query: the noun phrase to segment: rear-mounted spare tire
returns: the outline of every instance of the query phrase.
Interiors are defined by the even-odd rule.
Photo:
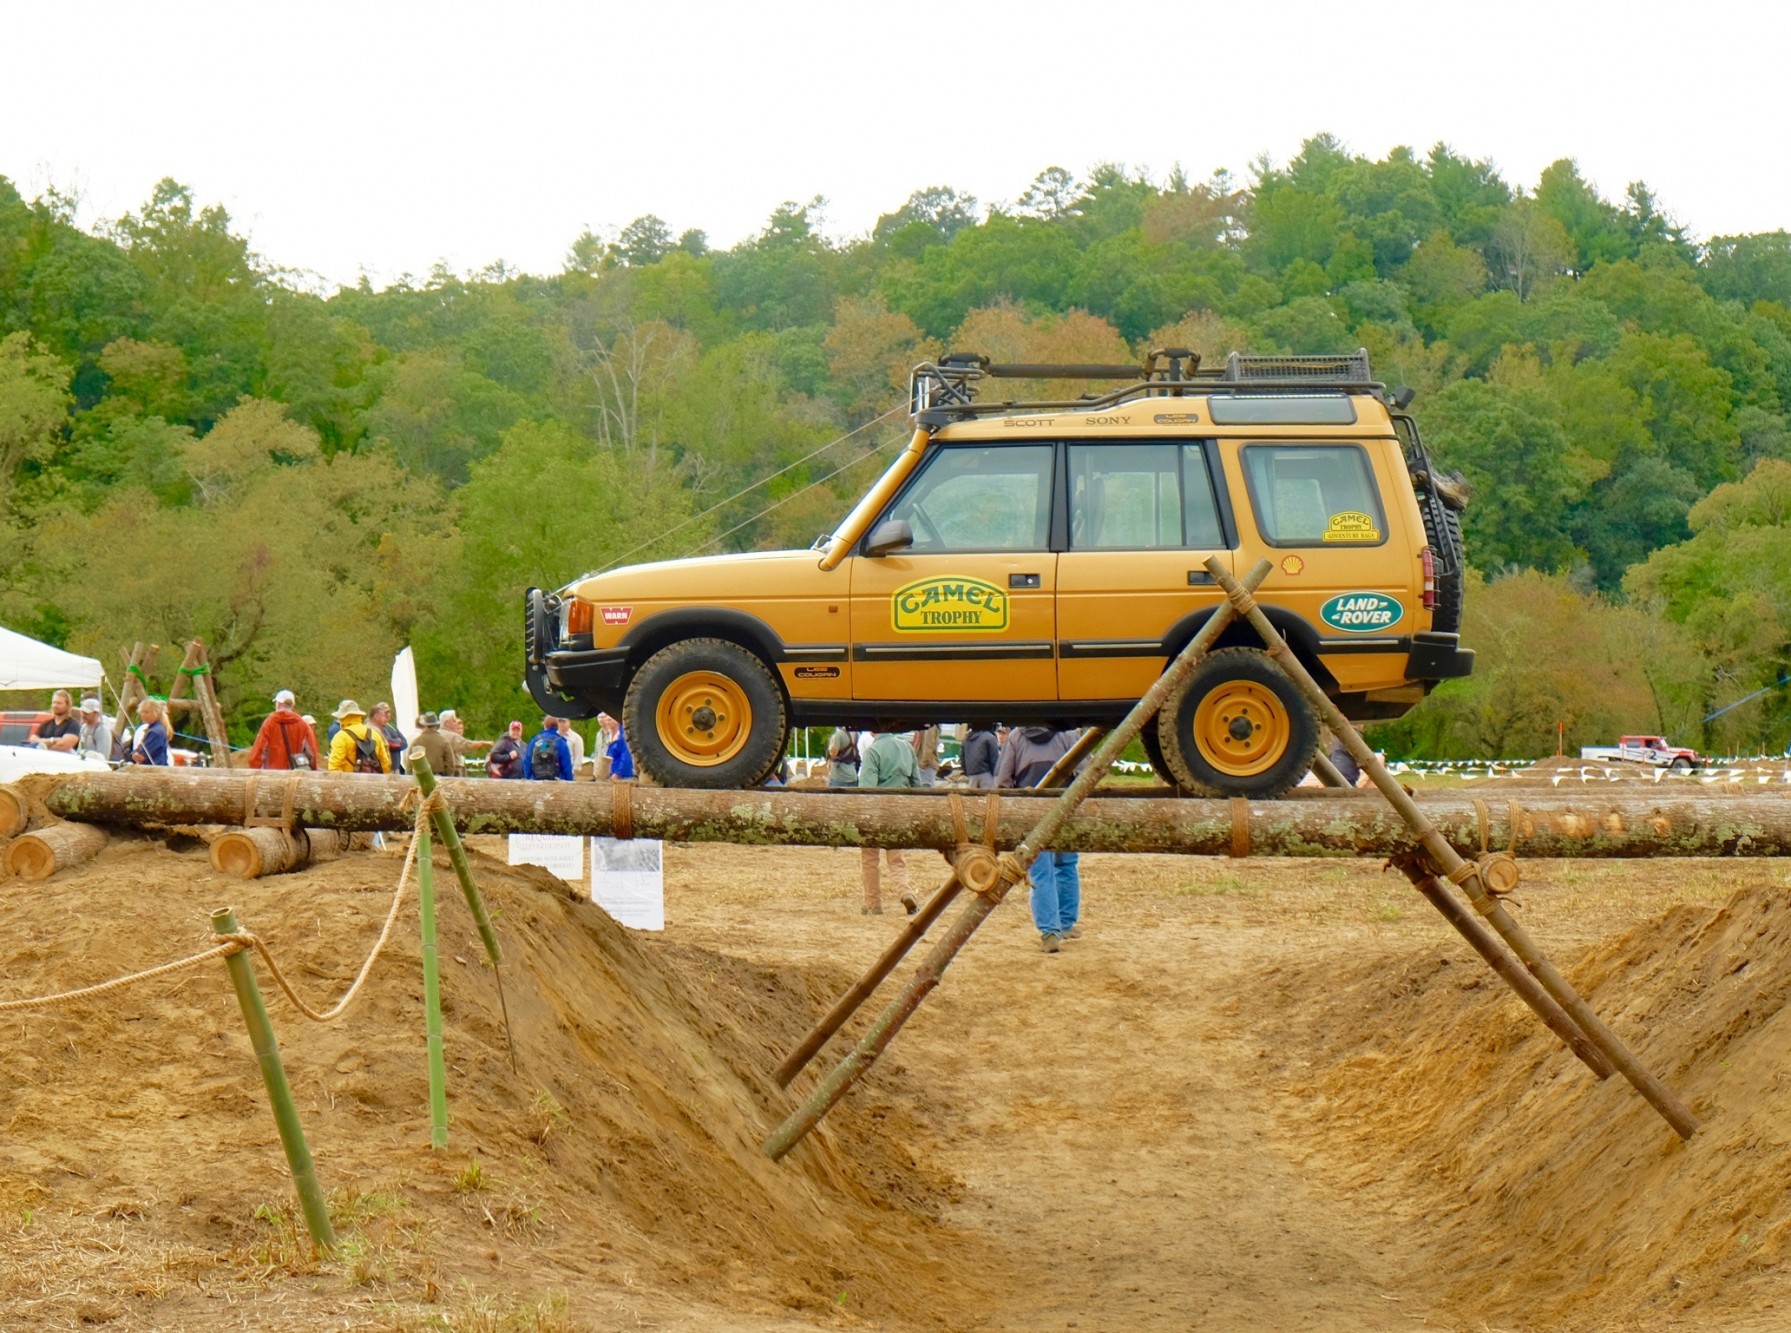
[[[708,789],[752,787],[763,783],[781,759],[788,739],[787,711],[781,687],[764,662],[753,652],[725,640],[702,638],[679,641],[656,652],[633,677],[624,702],[624,721],[631,751],[639,769],[661,786]]]

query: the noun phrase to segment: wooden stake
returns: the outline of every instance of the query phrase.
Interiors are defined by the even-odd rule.
[[[160,650],[157,644],[144,645],[140,640],[133,646],[120,696],[120,707],[114,723],[114,742],[122,744],[122,738],[130,733],[135,705],[148,694],[145,680],[153,669]],[[127,755],[130,747],[124,746]]]
[[[1429,821],[1302,664],[1255,603],[1249,589],[1239,584],[1219,557],[1211,557],[1205,565],[1237,609],[1261,635],[1271,657],[1294,682],[1417,837],[1430,864],[1447,879],[1462,886],[1475,910],[1485,918],[1581,1031],[1682,1138],[1690,1138],[1700,1125],[1689,1109],[1648,1070],[1594,1012],[1496,897],[1488,892],[1475,865],[1464,860]]]
[[[109,839],[104,830],[91,825],[61,822],[16,837],[7,847],[3,866],[8,874],[20,876],[28,881],[41,881],[57,873],[92,860],[105,848]]]
[[[336,1240],[324,1198],[263,999],[258,988],[248,950],[228,955],[225,960],[265,1085],[309,1233],[319,1249],[334,1250]],[[240,933],[232,908],[213,912],[213,932],[226,936]]]

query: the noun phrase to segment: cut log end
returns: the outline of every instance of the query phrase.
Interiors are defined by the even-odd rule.
[[[0,839],[13,838],[25,832],[29,822],[29,807],[23,792],[12,786],[0,784]]]
[[[4,861],[5,873],[31,881],[42,881],[60,871],[74,867],[94,858],[107,844],[108,836],[104,830],[90,825],[64,823],[50,826],[16,838],[7,849]]]
[[[249,879],[301,869],[316,861],[334,860],[341,852],[341,840],[335,832],[324,830],[301,830],[292,834],[270,827],[254,827],[223,833],[211,844],[210,857],[213,868],[222,873]]]

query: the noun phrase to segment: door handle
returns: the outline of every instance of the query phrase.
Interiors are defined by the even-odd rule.
[[[1187,574],[1187,582],[1189,586],[1212,586],[1215,581],[1213,576],[1209,571],[1203,570],[1190,570]]]
[[[1009,589],[1039,589],[1041,585],[1041,576],[1037,573],[1010,573],[1008,580]]]

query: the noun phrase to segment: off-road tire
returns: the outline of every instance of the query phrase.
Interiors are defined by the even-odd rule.
[[[754,653],[726,640],[698,638],[679,641],[656,652],[633,677],[624,700],[623,718],[631,751],[639,769],[661,786],[708,789],[757,787],[776,769],[788,742],[788,715],[782,688],[768,666]]]
[[[1139,740],[1154,773],[1161,782],[1174,790],[1180,786],[1179,780],[1167,765],[1157,729],[1157,716],[1153,715],[1145,723],[1139,734]]]
[[[1236,647],[1211,652],[1194,670],[1183,687],[1164,704],[1156,719],[1157,739],[1165,764],[1177,784],[1195,795],[1271,799],[1293,788],[1309,770],[1321,735],[1317,717],[1291,680],[1259,649]]]
[[[1676,756],[1669,764],[1669,770],[1673,772],[1686,773],[1693,771],[1696,766],[1684,756]]]

